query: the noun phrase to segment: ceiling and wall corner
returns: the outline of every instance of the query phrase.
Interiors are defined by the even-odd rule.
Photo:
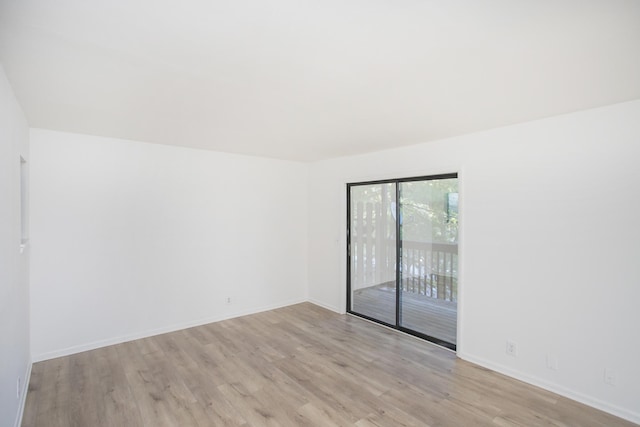
[[[462,0],[443,2],[427,0],[330,0],[312,3],[289,0],[212,1],[92,0],[3,0],[0,4],[0,59],[32,127],[286,159],[311,161],[408,145],[640,98],[640,2],[629,0],[561,0],[549,2],[522,0]]]

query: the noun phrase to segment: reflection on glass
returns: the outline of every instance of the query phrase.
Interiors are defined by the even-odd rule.
[[[350,258],[351,310],[358,313],[392,325],[396,325],[396,298],[395,285],[396,275],[395,270],[396,254],[395,201],[395,183],[352,186],[350,196]]]
[[[399,326],[407,328],[452,344],[456,342],[458,267],[458,197],[457,178],[436,180],[400,182],[401,247],[401,277],[399,315]]]

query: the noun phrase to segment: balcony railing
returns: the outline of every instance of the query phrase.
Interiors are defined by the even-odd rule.
[[[458,244],[414,242],[410,241],[402,241],[402,291],[425,295],[430,297],[453,302],[457,301],[458,265]]]
[[[404,240],[402,244],[402,255],[401,284],[403,292],[408,292],[446,301],[456,302],[458,293],[458,244],[453,244],[410,241]],[[396,248],[394,240],[381,241],[361,239],[354,237],[352,245],[352,290],[360,289],[373,286],[385,285],[389,287],[395,287],[395,254]]]

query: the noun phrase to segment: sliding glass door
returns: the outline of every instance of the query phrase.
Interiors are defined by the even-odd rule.
[[[352,313],[425,338],[452,349],[456,347],[458,278],[458,194],[456,174],[348,184],[348,311]]]

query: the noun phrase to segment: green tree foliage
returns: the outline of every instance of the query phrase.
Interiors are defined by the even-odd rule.
[[[457,179],[444,179],[440,180],[400,182],[400,210],[402,239],[420,242],[447,243],[457,243],[458,237],[458,188]],[[376,228],[387,230],[387,238],[394,234],[396,213],[395,192],[395,184],[377,184],[352,187],[351,200],[351,216],[368,223],[367,212],[371,212],[372,220],[378,224]],[[387,221],[386,227],[381,227],[380,221]]]
[[[424,242],[445,243],[457,243],[458,235],[458,194],[457,179],[446,179],[442,180],[418,181],[400,183],[400,203],[402,215],[402,238],[407,240]]]

